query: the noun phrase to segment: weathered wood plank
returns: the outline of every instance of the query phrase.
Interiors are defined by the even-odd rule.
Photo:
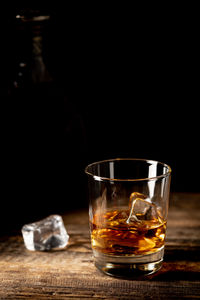
[[[166,246],[165,255],[165,260],[162,269],[157,273],[145,279],[133,280],[125,280],[113,278],[102,274],[95,268],[93,264],[88,225],[88,211],[72,212],[63,216],[65,224],[70,236],[70,241],[67,250],[51,252],[31,252],[25,249],[21,235],[0,238],[0,299],[104,299],[191,299],[200,298],[200,220],[199,216],[200,210],[200,194],[176,194],[172,196],[169,214]]]
[[[5,292],[8,297],[9,296],[22,295],[20,296],[37,295],[39,298],[53,296],[56,300],[62,297],[77,297],[83,296],[93,299],[108,299],[105,297],[117,297],[120,295],[121,299],[129,299],[134,296],[136,299],[148,297],[148,299],[164,298],[170,295],[170,299],[175,298],[181,298],[181,295],[190,298],[199,296],[199,281],[182,281],[175,278],[169,283],[168,278],[164,278],[164,281],[161,277],[158,279],[149,281],[128,281],[111,278],[97,273],[95,274],[84,274],[79,275],[76,273],[68,273],[65,268],[61,268],[57,269],[53,268],[48,268],[44,270],[42,264],[34,268],[28,265],[22,267],[17,264],[13,264],[12,267],[5,264],[4,267],[1,263],[1,273],[3,272],[6,276],[6,278],[0,278],[1,282],[0,287],[1,287],[0,296],[5,296]],[[164,268],[168,268],[165,263]]]

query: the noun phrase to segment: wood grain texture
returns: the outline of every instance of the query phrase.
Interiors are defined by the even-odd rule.
[[[61,251],[47,252],[32,252],[25,249],[21,235],[0,238],[0,299],[117,299],[195,299],[200,298],[200,194],[173,194],[171,197],[169,214],[165,255],[163,267],[159,272],[142,280],[125,280],[113,278],[100,273],[93,264],[88,225],[88,211],[78,211],[67,214],[63,217],[67,230],[70,236],[70,242],[66,249]]]

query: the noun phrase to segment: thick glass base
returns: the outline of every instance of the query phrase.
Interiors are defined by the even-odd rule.
[[[163,257],[164,253],[164,247],[158,251],[158,252],[146,255],[134,256],[114,256],[103,254],[93,250],[95,266],[101,271],[106,274],[112,276],[124,278],[138,278],[150,275],[158,271],[162,266]]]

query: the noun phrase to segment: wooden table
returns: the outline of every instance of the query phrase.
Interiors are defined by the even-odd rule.
[[[125,280],[114,278],[104,275],[94,267],[92,257],[88,227],[88,215],[87,211],[78,211],[63,216],[66,227],[70,236],[70,243],[66,250],[54,252],[31,252],[25,249],[21,235],[0,238],[0,299],[78,299],[82,298],[89,299],[178,299],[186,298],[187,299],[200,298],[200,194],[186,194],[180,193],[171,195],[165,255],[165,261],[161,270],[147,279],[141,280]]]

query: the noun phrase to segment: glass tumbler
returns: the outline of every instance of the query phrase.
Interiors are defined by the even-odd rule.
[[[108,275],[120,277],[137,277],[152,274],[161,268],[163,259],[169,198],[171,173],[171,168],[166,164],[156,161],[142,159],[124,158],[96,162],[91,164],[86,167],[85,172],[88,176],[89,192],[89,216],[92,248],[95,266]]]

